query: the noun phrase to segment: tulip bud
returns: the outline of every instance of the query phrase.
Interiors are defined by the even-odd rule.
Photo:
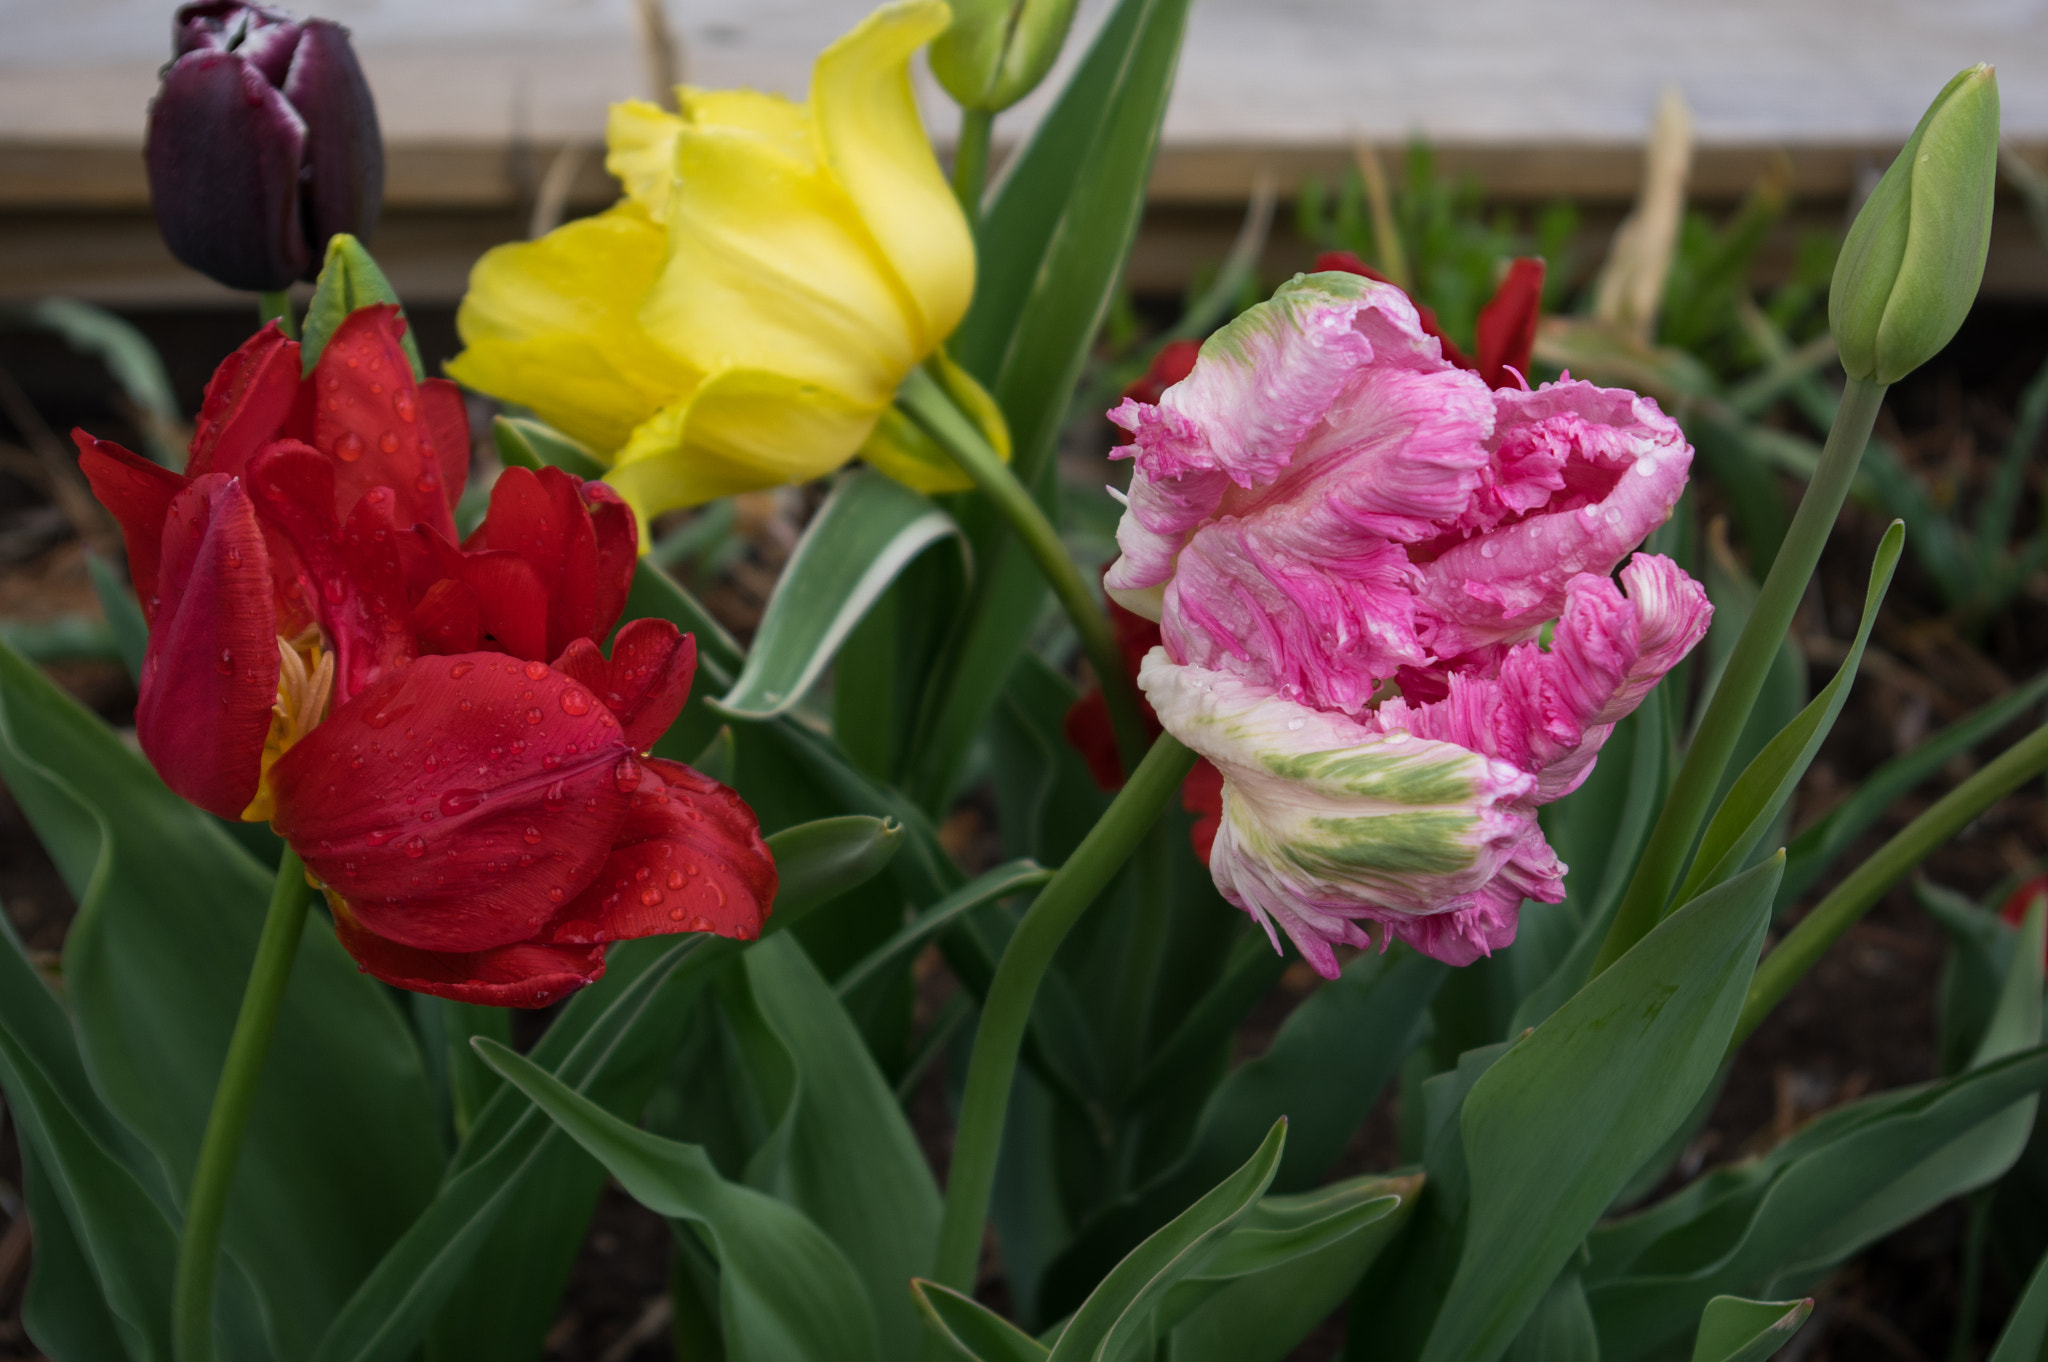
[[[1941,91],[1860,211],[1845,240],[1830,288],[1830,322],[1845,371],[1853,378],[1891,384],[1930,358],[1954,336],[1975,297],[1987,258],[1998,151],[1999,101],[1994,68],[1984,63],[1960,73]]]
[[[374,103],[344,28],[322,19],[298,21],[276,10],[232,0],[205,0],[180,7],[174,21],[174,56],[151,108],[145,153],[154,209],[165,243],[181,261],[231,287],[269,292],[315,276],[329,238],[338,233],[368,234],[382,204],[383,156]]]
[[[961,107],[999,113],[1028,95],[1044,78],[1062,48],[1075,11],[1075,0],[953,0],[953,22],[931,46],[929,57],[934,75]]]

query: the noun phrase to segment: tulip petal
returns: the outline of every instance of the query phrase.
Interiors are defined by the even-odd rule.
[[[270,731],[280,669],[268,556],[254,507],[240,480],[213,473],[194,482],[171,502],[163,527],[161,564],[154,594],[160,599],[149,634],[136,711],[137,741],[170,788],[189,801],[224,818],[237,819],[257,794],[265,739]]]
[[[765,370],[732,370],[712,376],[688,399],[664,410],[635,430],[605,481],[643,518],[745,491],[807,481],[833,471],[858,451],[882,411],[788,376]]]
[[[638,565],[638,527],[633,511],[611,487],[600,482],[583,482],[579,490],[593,528],[597,553],[594,607],[596,622],[590,636],[601,639],[610,633],[626,606]]]
[[[674,147],[683,125],[683,118],[644,100],[626,100],[611,104],[607,112],[605,170],[619,180],[629,199],[657,223],[665,223],[671,181],[674,174]]]
[[[281,437],[310,437],[310,429],[289,429],[301,392],[301,348],[274,323],[261,328],[218,366],[208,383],[197,419],[186,472],[192,478],[215,472],[241,476],[257,451]]]
[[[518,656],[545,659],[557,656],[574,639],[594,635],[596,624],[598,558],[595,533],[578,490],[578,480],[553,466],[535,470],[515,467],[506,469],[492,487],[488,512],[469,543],[485,550],[513,554],[532,565],[545,591],[544,638],[539,651],[529,652],[523,647],[506,649]]]
[[[684,707],[694,676],[696,653],[694,636],[681,633],[671,621],[644,617],[627,623],[615,637],[609,661],[590,638],[575,639],[555,663],[556,669],[588,686],[619,720],[626,743],[638,752],[648,749],[665,733]]]
[[[774,860],[761,839],[755,814],[734,791],[682,764],[650,758],[644,761],[642,779],[608,860],[587,890],[547,929],[548,942],[597,943],[682,931],[709,932],[745,941],[757,938],[772,906],[778,878]]]
[[[301,177],[308,133],[300,115],[255,65],[232,52],[195,50],[177,59],[166,72],[150,111],[145,153],[153,209],[165,243],[177,259],[232,288],[259,291],[284,289],[316,258],[308,243],[301,215]]]
[[[472,457],[468,413],[458,385],[449,379],[431,378],[419,384],[420,410],[440,465],[443,499],[451,512],[460,500],[468,479]]]
[[[538,663],[483,652],[417,661],[378,681],[292,747],[272,768],[278,810],[272,824],[299,852],[314,875],[346,896],[365,928],[395,942],[429,951],[473,952],[529,939],[583,891],[603,863],[642,776],[613,716],[577,682]]]
[[[315,394],[314,445],[335,459],[336,515],[344,515],[374,486],[391,490],[394,520],[402,529],[419,522],[452,539],[455,530],[429,425],[422,420],[419,392],[401,341],[405,324],[394,304],[378,304],[352,311],[335,331],[317,362],[312,378]]]
[[[420,655],[447,655],[479,651],[484,640],[480,601],[477,591],[468,582],[442,577],[432,584],[413,608],[412,618]]]
[[[507,550],[463,551],[430,533],[424,537],[443,580],[459,582],[470,588],[477,603],[477,627],[491,650],[529,661],[546,661],[548,632],[548,588],[538,568],[522,556]],[[452,638],[465,636],[467,626],[439,612],[460,608],[455,597],[446,597],[423,619],[415,614],[415,628],[453,629]]]
[[[476,263],[456,318],[465,350],[447,364],[448,375],[472,389],[527,405],[545,421],[605,455],[621,448],[638,425],[696,386],[701,374],[655,343],[639,325],[639,304],[661,273],[667,253],[667,233],[630,202],[598,215],[566,224],[537,241],[495,246]]]
[[[337,233],[372,236],[381,210],[384,176],[383,145],[372,92],[349,41],[347,31],[329,19],[307,19],[282,85],[283,95],[305,120],[307,130],[306,161],[310,173],[305,186],[304,209],[312,256],[304,278],[314,279],[329,239]]]
[[[80,428],[71,435],[80,452],[79,466],[97,498],[121,526],[129,569],[146,620],[153,623],[159,604],[159,564],[165,518],[174,499],[191,483],[189,478],[141,457],[113,442],[94,438]]]
[[[974,244],[958,202],[939,169],[912,90],[908,64],[915,51],[947,28],[951,14],[942,0],[898,0],[879,9],[822,53],[813,72],[811,106],[829,165],[918,309],[922,324],[922,352],[935,347],[958,325],[972,298],[975,275]]]
[[[379,936],[364,927],[343,898],[329,890],[327,897],[333,912],[337,939],[364,971],[385,982],[407,990],[486,1006],[543,1008],[603,976],[605,963],[603,946],[546,945],[527,941],[476,952],[463,953],[423,951]]]
[[[668,261],[638,315],[648,334],[683,362],[707,374],[729,369],[765,370],[840,393],[877,410],[891,400],[903,374],[927,352],[923,327],[911,300],[844,191],[825,168],[795,160],[769,139],[746,129],[692,125],[681,132],[677,153],[677,182],[670,204]]]
[[[1476,326],[1477,367],[1482,378],[1490,388],[1526,387],[1540,310],[1546,263],[1539,257],[1519,257],[1512,262],[1505,279],[1478,315]]]

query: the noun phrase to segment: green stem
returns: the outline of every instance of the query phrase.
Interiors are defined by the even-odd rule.
[[[993,111],[980,109],[963,109],[952,175],[953,190],[970,225],[977,222],[984,189],[992,135]]]
[[[1886,385],[1850,379],[1817,467],[1710,701],[1593,968],[1596,976],[1656,925],[1692,851],[1709,806],[1771,666],[1784,641],[1858,467],[1884,395]]]
[[[258,296],[259,327],[275,320],[279,322],[283,331],[288,338],[295,340],[300,337],[288,290],[262,291]]]
[[[186,1208],[173,1285],[173,1329],[176,1362],[212,1362],[215,1287],[223,1218],[257,1088],[304,926],[310,895],[301,858],[287,846],[281,861],[270,904],[203,1138]]]
[[[1809,913],[1757,967],[1730,1046],[1731,1051],[1742,1043],[1836,940],[1881,898],[1906,872],[2009,792],[2048,768],[2048,725],[2044,725],[1997,757],[1921,814],[1854,870]]]
[[[1067,613],[1105,696],[1123,768],[1131,771],[1147,748],[1146,726],[1135,686],[1127,671],[1111,622],[1044,510],[968,417],[960,411],[935,378],[918,368],[903,383],[896,400],[905,413],[949,454],[1012,527]]]
[[[1124,1063],[1118,1080],[1121,1092],[1132,1092],[1146,1059],[1150,1027],[1170,922],[1171,829],[1164,821],[1155,823],[1138,850],[1134,864],[1135,880],[1129,936],[1125,944],[1121,983],[1116,1003],[1117,1037]]]
[[[1007,945],[990,986],[972,1050],[950,1168],[934,1279],[943,1284],[971,1294],[1015,1070],[1036,992],[1059,947],[1080,917],[1126,861],[1178,790],[1197,758],[1170,735],[1162,734],[1099,821],[1034,902]]]

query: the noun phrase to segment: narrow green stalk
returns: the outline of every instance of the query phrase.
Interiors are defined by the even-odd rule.
[[[259,328],[274,320],[278,321],[287,338],[295,340],[299,337],[298,325],[294,314],[288,290],[262,291],[258,296]]]
[[[281,861],[270,904],[207,1124],[186,1207],[173,1284],[173,1333],[176,1362],[212,1362],[214,1302],[222,1222],[256,1092],[304,926],[310,895],[301,858],[287,846]]]
[[[1839,937],[1914,866],[2009,792],[2048,768],[2048,725],[2044,725],[1997,757],[1929,808],[1854,870],[1811,911],[1757,967],[1729,1049],[1739,1046]]]
[[[953,190],[970,225],[977,223],[985,183],[992,136],[993,112],[981,109],[964,109],[962,113],[952,177]]]
[[[1660,920],[1689,858],[1712,799],[1774,659],[1785,638],[1867,445],[1886,385],[1850,379],[1819,462],[1706,711],[1592,971],[1597,975],[1643,937]]]
[[[1136,689],[1127,672],[1112,624],[1042,507],[970,420],[954,404],[936,380],[920,368],[907,377],[898,394],[898,406],[957,462],[1013,529],[1070,618],[1105,696],[1123,767],[1131,771],[1147,748],[1146,728]]]
[[[1116,1003],[1116,1037],[1122,1061],[1118,1088],[1124,1092],[1133,1091],[1145,1062],[1164,949],[1170,926],[1171,829],[1164,821],[1155,823],[1137,852],[1134,868],[1136,879],[1129,935],[1125,943],[1121,985]]]
[[[971,1294],[1015,1070],[1036,992],[1058,948],[1081,916],[1145,837],[1194,765],[1195,754],[1165,733],[1154,744],[1115,800],[1030,908],[1007,945],[989,988],[971,1055],[948,1178],[944,1216],[933,1277],[942,1284]]]

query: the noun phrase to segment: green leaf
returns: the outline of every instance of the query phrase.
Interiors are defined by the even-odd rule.
[[[1815,1302],[1810,1298],[1781,1301],[1759,1301],[1719,1295],[1708,1302],[1702,1313],[1691,1362],[1764,1362],[1785,1345],[1811,1315]]]
[[[494,446],[504,464],[537,471],[543,467],[556,467],[587,481],[600,481],[608,470],[589,449],[572,438],[536,419],[498,415],[492,421],[492,437]]]
[[[733,637],[687,589],[645,555],[639,560],[624,611],[624,619],[647,618],[668,619],[684,632],[696,635],[699,673],[693,692],[727,688],[744,661],[745,652]]]
[[[1779,896],[1780,911],[1796,903],[1858,837],[1877,822],[1894,802],[1959,755],[2018,720],[2048,694],[2048,671],[2043,673],[1935,734],[1910,751],[1893,757],[1862,778],[1850,797],[1797,837],[1788,848],[1788,865]]]
[[[1174,1287],[1202,1269],[1228,1233],[1251,1211],[1279,1168],[1288,1124],[1283,1116],[1244,1165],[1129,1254],[1103,1280],[1066,1326],[1051,1354],[1052,1362],[1112,1362],[1153,1332],[1155,1311]]]
[[[176,797],[119,737],[11,653],[0,648],[0,771],[80,905],[65,947],[65,980],[84,1057],[108,1106],[159,1161],[180,1195],[190,1176],[268,902],[272,876],[229,838],[217,821]],[[412,1035],[384,989],[360,971],[318,915],[309,920],[258,1093],[224,1226],[224,1249],[254,1280],[280,1353],[303,1356],[355,1287],[432,1195],[443,1165],[431,1101]]]
[[[992,1311],[951,1288],[920,1278],[911,1287],[918,1309],[932,1335],[947,1345],[955,1356],[971,1362],[1041,1362],[1049,1356],[1049,1349]]]
[[[302,370],[310,376],[328,340],[353,311],[382,302],[399,306],[403,318],[402,302],[368,251],[349,233],[336,233],[328,242],[325,260],[301,327]],[[424,365],[410,325],[400,339],[416,380],[426,378]]]
[[[870,1362],[878,1357],[873,1314],[855,1270],[828,1237],[800,1212],[776,1198],[721,1177],[701,1148],[668,1140],[631,1126],[508,1048],[480,1039],[476,1046],[487,1061],[605,1167],[636,1200],[663,1215],[689,1222],[705,1235],[719,1261],[719,1298],[727,1355],[741,1362],[772,1362],[800,1358],[810,1362]]]
[[[188,429],[176,393],[156,348],[140,330],[116,313],[76,299],[46,296],[0,310],[0,318],[58,333],[73,349],[87,353],[100,360],[134,409],[150,459],[166,467],[182,471],[187,456],[182,441]]]
[[[967,914],[983,906],[1043,885],[1054,873],[1027,859],[1004,863],[984,873],[923,911],[914,920],[835,980],[834,989],[840,998],[850,998],[864,985],[899,964],[907,962],[923,944]]]
[[[1337,1307],[1380,1253],[1400,1234],[1413,1210],[1422,1177],[1366,1175],[1303,1194],[1264,1197],[1230,1233],[1200,1272],[1172,1289],[1160,1309],[1161,1329],[1170,1329],[1173,1362],[1280,1362]]]
[[[2037,1362],[2048,1345],[2048,1255],[2037,1265],[1987,1362]]]
[[[910,562],[936,541],[961,536],[951,517],[925,496],[870,468],[845,474],[807,529],[777,582],[743,668],[729,692],[713,704],[718,711],[738,718],[767,719],[787,711],[804,696],[853,627]]]
[[[1597,1335],[1578,1270],[1566,1268],[1555,1279],[1506,1352],[1507,1362],[1597,1362],[1599,1356]]]
[[[1683,905],[1487,1070],[1463,1102],[1459,1120],[1471,1188],[1469,1225],[1459,1266],[1424,1353],[1425,1362],[1489,1362],[1505,1350],[1586,1234],[1640,1163],[1653,1154],[1692,1107],[1720,1064],[1754,968],[1783,860],[1781,855]]]
[[[123,1346],[114,1313],[102,1292],[83,1242],[73,1231],[55,1188],[43,1173],[32,1143],[20,1144],[24,1199],[35,1237],[27,1281],[21,1303],[21,1319],[28,1336],[44,1354],[68,1362],[132,1362],[137,1355]]]
[[[773,1035],[793,1073],[775,1158],[750,1163],[748,1182],[800,1210],[838,1246],[865,1285],[884,1357],[909,1357],[922,1333],[905,1286],[911,1278],[931,1270],[941,1215],[941,1196],[908,1122],[850,1018],[795,939],[786,935],[761,942],[743,956],[754,1015],[746,1022]]]
[[[1676,896],[1683,902],[1732,876],[1780,814],[1843,707],[1903,547],[1904,525],[1894,520],[1880,542],[1868,583],[1864,608],[1854,640],[1835,676],[1795,719],[1770,740],[1732,785],[1705,831],[1690,874]]]
[[[501,1087],[479,1111],[436,1198],[379,1263],[321,1341],[315,1362],[403,1362],[436,1322],[457,1353],[470,1347],[495,1358],[491,1340],[510,1336],[509,1348],[532,1349],[550,1321],[601,1181],[589,1159],[557,1134],[521,1094]],[[723,938],[689,937],[626,942],[612,949],[604,978],[572,998],[528,1056],[561,1081],[613,1110],[639,1113],[679,1041],[705,980],[739,953],[740,944]],[[766,839],[782,876],[768,933],[782,930],[884,866],[899,837],[879,820],[849,817],[784,830]]]
[[[1954,892],[1920,878],[1912,887],[1919,903],[1950,937],[1951,948],[1943,968],[1937,1031],[1942,1075],[1963,1071],[1987,1034],[2011,965],[2017,931],[1998,916]]]

